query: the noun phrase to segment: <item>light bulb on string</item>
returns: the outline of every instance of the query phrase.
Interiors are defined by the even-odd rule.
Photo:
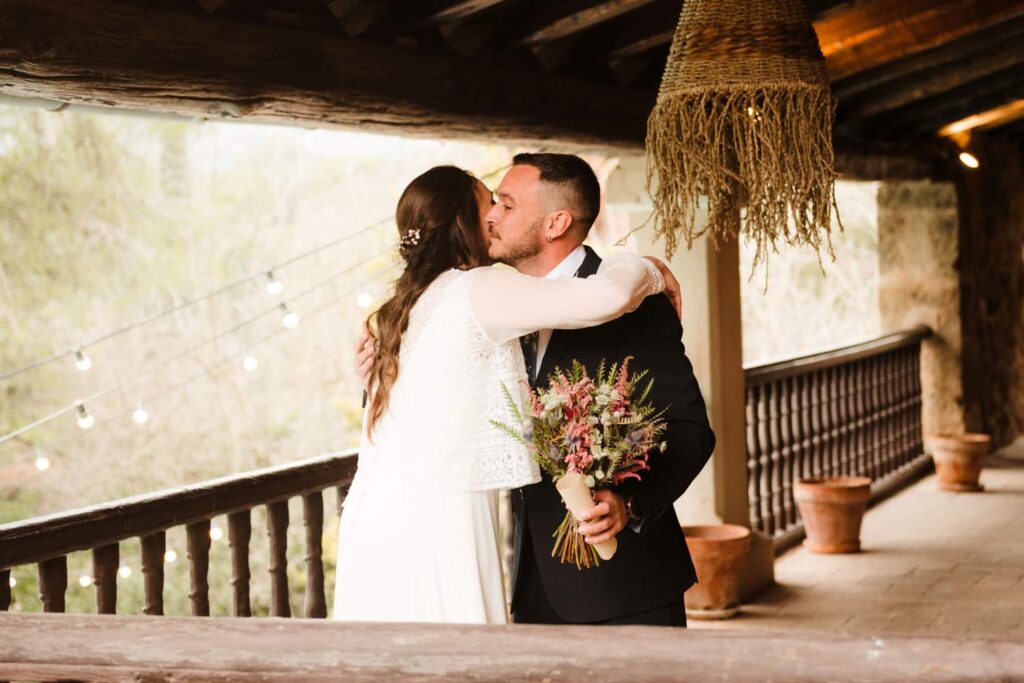
[[[12,589],[13,588],[17,585],[17,580],[12,574],[9,578],[9,585]]]
[[[92,365],[92,361],[90,357],[84,353],[82,349],[78,349],[75,353],[75,362],[76,368],[80,371],[85,372],[91,369]]]
[[[150,416],[143,406],[140,400],[133,414],[133,419],[136,424],[142,425],[148,422]]]
[[[79,427],[84,430],[90,429],[95,423],[95,418],[88,412],[83,403],[79,402],[76,404],[77,414],[77,422]]]
[[[362,292],[358,294],[356,302],[358,307],[364,309],[368,308],[373,302],[373,296],[367,292]]]
[[[275,296],[281,294],[284,288],[283,283],[277,279],[272,271],[268,271],[267,274],[266,290],[269,295]]]
[[[289,310],[284,303],[280,304],[280,309],[282,313],[282,323],[286,328],[293,329],[299,326],[299,318],[298,314]]]
[[[170,549],[165,552],[164,557],[165,562],[170,563],[176,562],[177,557],[177,553],[172,549]]]
[[[92,577],[84,574],[79,577],[79,583],[83,588],[88,587],[92,584]]]
[[[122,565],[118,571],[119,575],[123,578],[129,578],[132,573],[131,567],[126,565]]]
[[[210,536],[211,540],[216,541],[223,539],[223,529],[217,526],[212,526],[210,530]]]
[[[38,454],[35,461],[35,466],[38,471],[43,472],[49,469],[51,463],[48,458],[44,455]]]
[[[259,362],[257,358],[251,354],[247,354],[243,359],[242,363],[243,367],[246,371],[253,371],[258,368]]]

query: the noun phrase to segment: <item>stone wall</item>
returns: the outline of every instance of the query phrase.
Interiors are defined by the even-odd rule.
[[[963,355],[965,416],[968,429],[989,432],[997,445],[1005,445],[1024,432],[1024,143],[1003,137],[975,135],[969,150],[982,162],[977,170],[962,169],[958,184],[960,199],[961,306],[964,344]]]
[[[962,395],[960,283],[957,270],[958,250],[958,221],[956,188],[952,182],[918,181],[885,181],[879,186],[878,201],[879,273],[879,307],[883,333],[905,330],[916,325],[928,325],[935,333],[922,347],[923,430],[925,434],[941,431],[963,431],[964,425]]]

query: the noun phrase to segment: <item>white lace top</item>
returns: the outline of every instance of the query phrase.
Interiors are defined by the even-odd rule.
[[[604,260],[597,274],[587,279],[567,278],[552,280],[524,275],[509,269],[480,268],[469,271],[450,270],[437,278],[415,304],[400,348],[400,373],[391,391],[388,409],[376,426],[372,443],[364,432],[360,449],[360,470],[372,468],[379,457],[392,459],[386,469],[406,496],[512,488],[540,481],[538,469],[523,446],[495,428],[489,420],[511,422],[501,385],[506,385],[521,399],[527,378],[518,337],[539,329],[575,329],[602,324],[637,308],[645,297],[663,290],[664,282],[656,267],[645,259],[623,251]]]

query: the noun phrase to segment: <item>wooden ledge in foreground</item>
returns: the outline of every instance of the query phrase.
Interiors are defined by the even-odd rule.
[[[326,621],[271,618],[210,618],[33,614],[0,614],[0,680],[174,681],[492,681],[727,681],[1024,681],[1024,641],[800,632],[700,631],[646,627],[517,626],[499,627],[399,624],[344,624]]]

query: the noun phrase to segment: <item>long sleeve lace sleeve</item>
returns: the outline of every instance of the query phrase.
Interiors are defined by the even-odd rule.
[[[600,325],[636,309],[645,298],[664,290],[664,280],[656,266],[647,260],[628,252],[618,252],[603,261],[597,273],[589,278],[572,278],[550,279],[525,275],[515,271],[490,267],[469,271],[468,294],[472,312],[484,333],[493,342],[499,344],[540,329],[576,329]]]

